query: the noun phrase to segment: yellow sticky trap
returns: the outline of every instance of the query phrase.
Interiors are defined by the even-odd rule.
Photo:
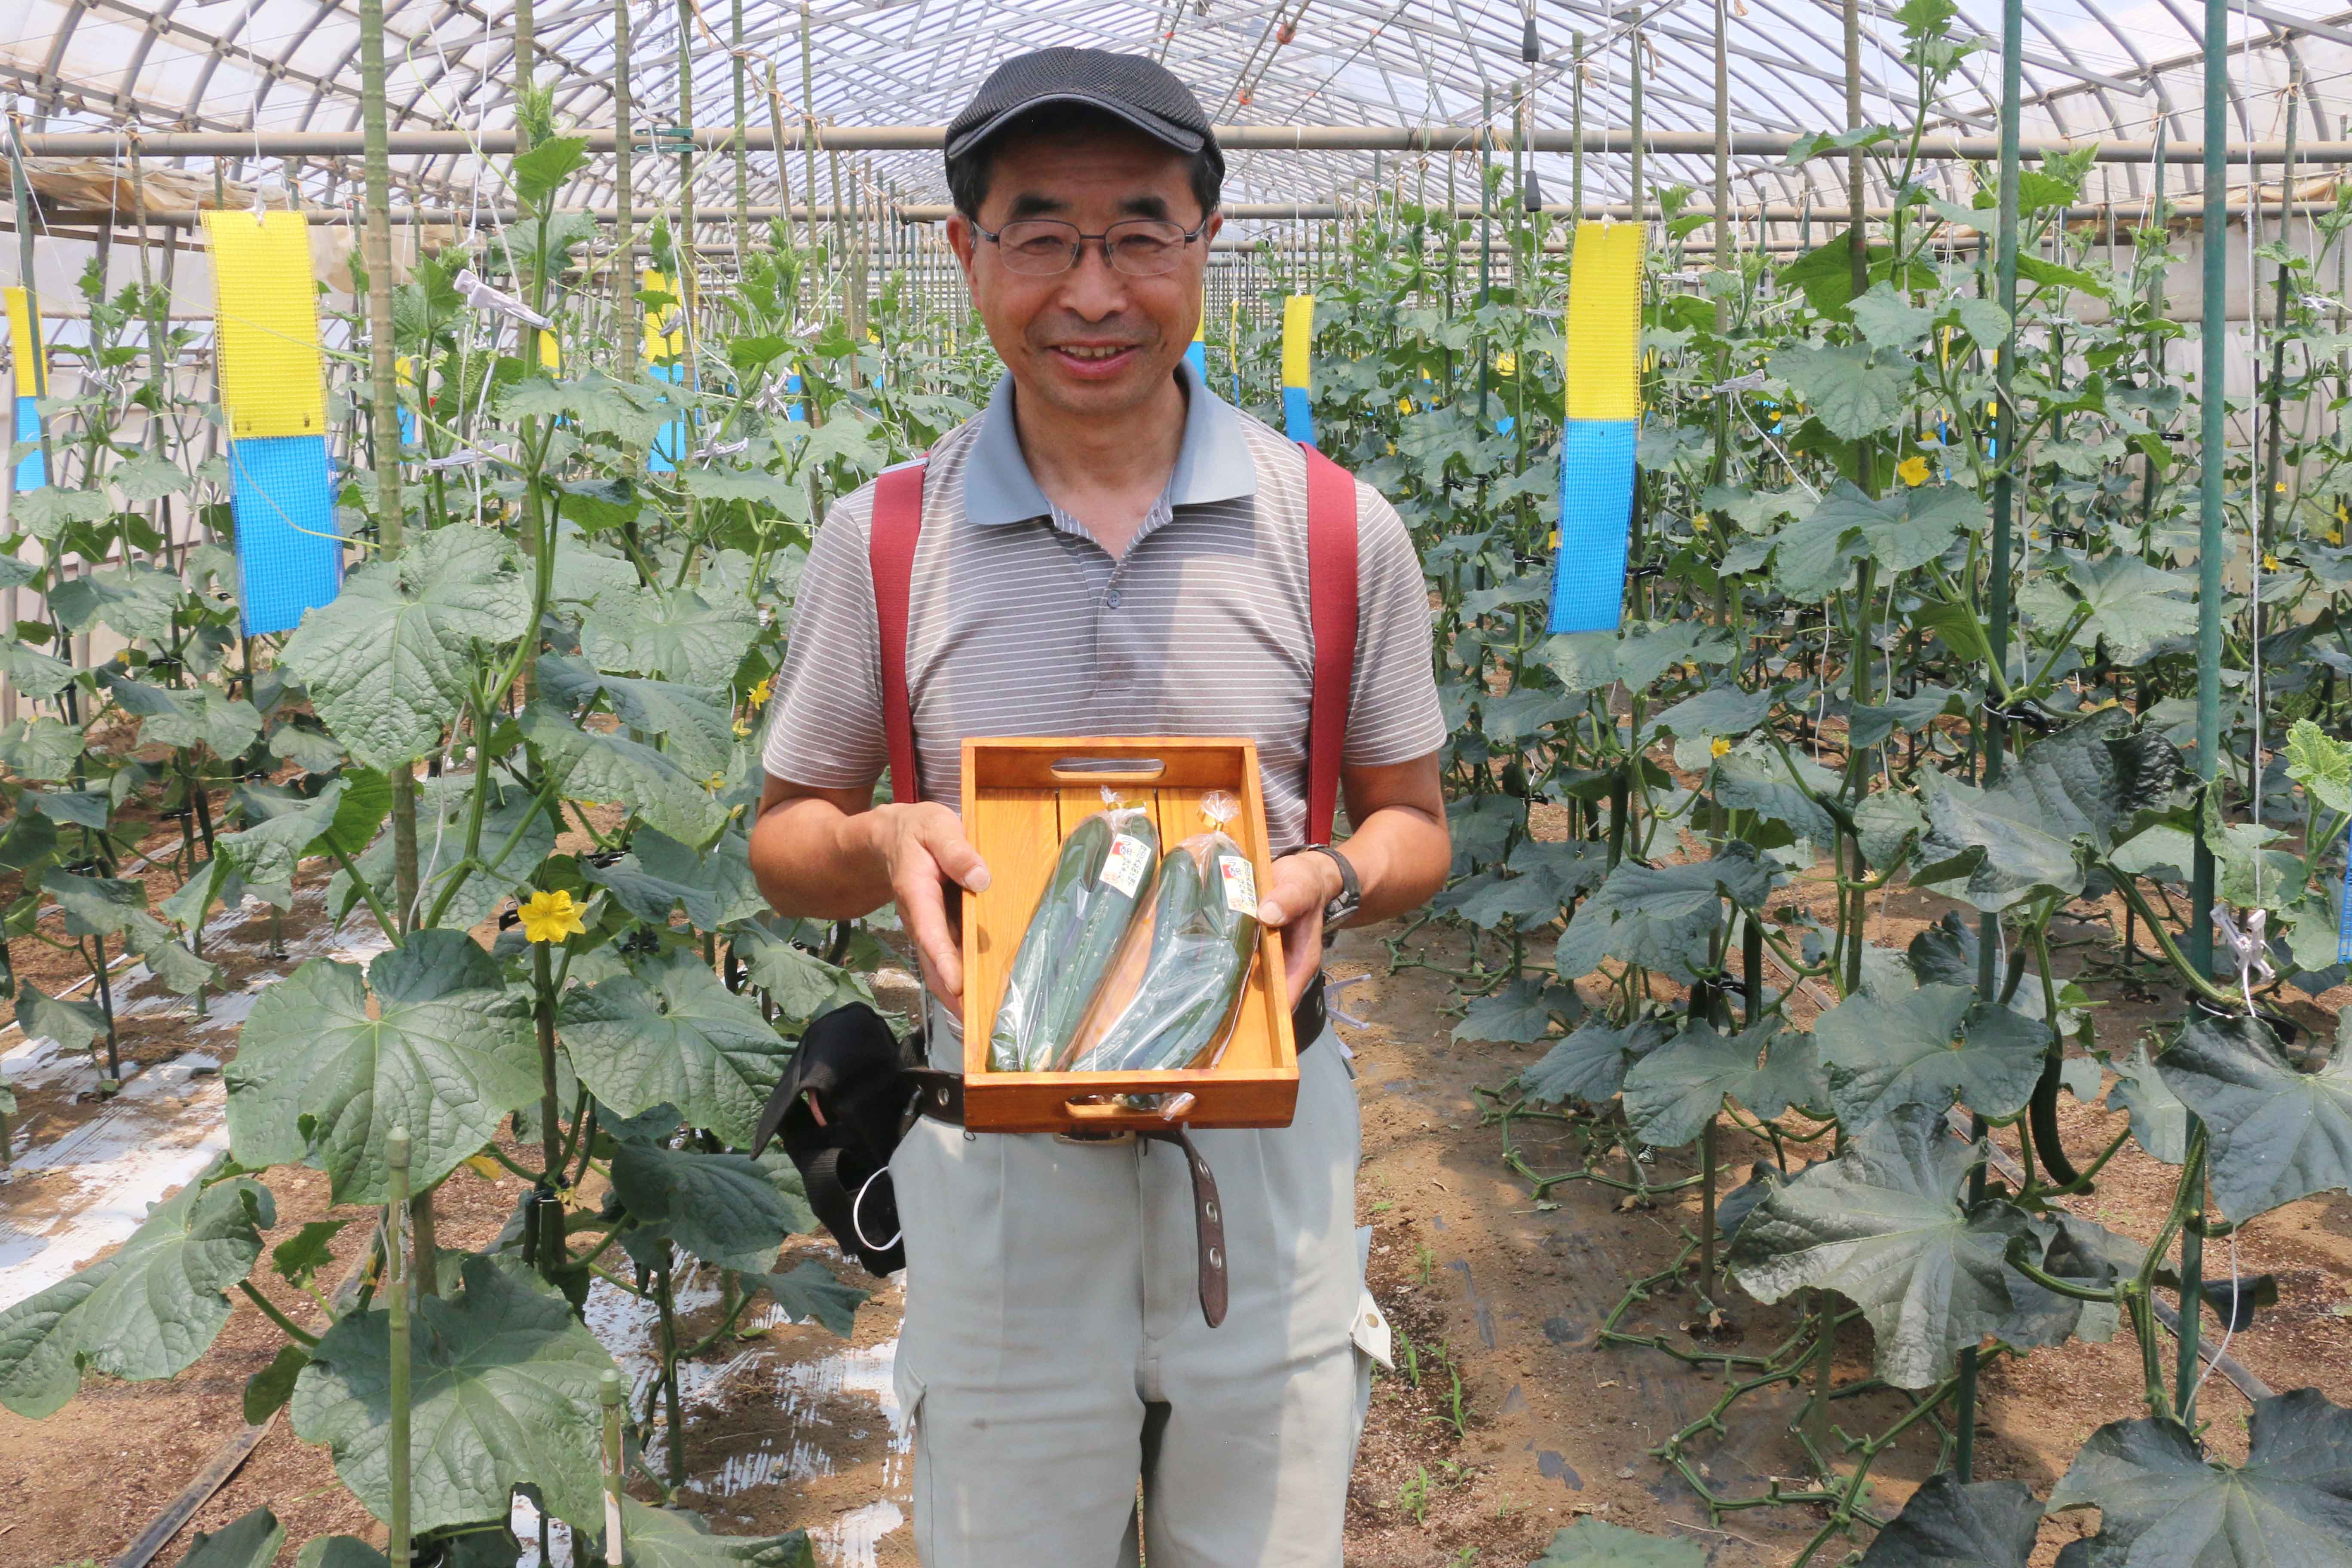
[[[1504,351],[1496,355],[1495,369],[1497,374],[1505,376],[1516,375],[1516,356],[1513,352]]]
[[[683,304],[669,307],[670,313],[667,320],[674,324],[668,332],[659,330],[662,323],[654,310],[647,310],[643,319],[644,352],[648,367],[662,358],[678,358],[685,353],[683,326],[675,324],[682,321]],[[667,294],[683,300],[673,279],[656,270],[647,269],[641,274],[641,289],[646,292]]]
[[[477,1154],[468,1158],[463,1163],[483,1179],[494,1182],[501,1181],[506,1173],[504,1168],[487,1154]]]
[[[299,211],[206,210],[203,216],[214,271],[216,321],[216,357],[223,404],[235,438],[325,435],[325,404],[318,340],[315,289],[306,216]]]
[[[1577,233],[1567,321],[1567,416],[1571,419],[1634,420],[1641,415],[1638,353],[1643,259],[1647,231],[1641,224],[1580,223]]]
[[[4,289],[15,370],[15,388],[17,397],[44,395],[44,356],[36,355],[33,349],[35,339],[27,290],[20,286],[10,286]]]
[[[541,367],[551,373],[561,374],[561,355],[559,343],[555,332],[541,330],[538,334],[539,343],[539,357]]]
[[[1285,300],[1282,345],[1282,383],[1286,387],[1307,388],[1310,386],[1310,354],[1312,340],[1315,296],[1309,295],[1291,295]]]

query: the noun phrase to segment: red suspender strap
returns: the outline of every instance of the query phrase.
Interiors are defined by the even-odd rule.
[[[920,460],[884,471],[877,479],[870,534],[869,556],[877,604],[883,706],[894,801],[911,804],[921,799],[919,763],[914,740],[907,667],[911,577],[917,543],[921,527],[925,466]]]
[[[1309,731],[1307,842],[1330,844],[1337,808],[1359,629],[1358,524],[1354,478],[1315,447],[1302,444],[1307,466],[1307,545],[1314,661]]]

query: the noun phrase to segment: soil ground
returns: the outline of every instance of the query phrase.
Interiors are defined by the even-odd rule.
[[[1518,1567],[1580,1514],[1692,1541],[1720,1568],[1787,1563],[1820,1523],[1809,1508],[1755,1509],[1712,1518],[1688,1486],[1644,1451],[1709,1409],[1722,1380],[1654,1350],[1597,1347],[1597,1330],[1631,1279],[1665,1268],[1699,1214],[1689,1190],[1628,1207],[1615,1192],[1581,1180],[1553,1186],[1543,1204],[1499,1162],[1503,1141],[1478,1091],[1502,1087],[1546,1048],[1452,1038],[1459,1007],[1445,973],[1468,957],[1461,936],[1412,936],[1393,972],[1389,928],[1345,934],[1332,955],[1335,975],[1363,975],[1341,1004],[1370,1025],[1348,1029],[1365,1114],[1359,1221],[1374,1227],[1370,1281],[1397,1330],[1399,1370],[1380,1375],[1350,1499],[1347,1562],[1363,1568]],[[914,1563],[906,1527],[906,1441],[888,1389],[898,1300],[887,1287],[867,1302],[846,1344],[815,1326],[752,1319],[758,1335],[715,1345],[687,1377],[688,1501],[729,1534],[808,1527],[828,1568],[905,1568]],[[38,1425],[0,1411],[0,1568],[47,1568],[111,1558],[240,1426],[241,1385],[274,1354],[280,1336],[241,1300],[215,1346],[173,1384],[91,1383],[68,1410]],[[2229,1349],[2276,1391],[2315,1384],[2340,1405],[2352,1398],[2352,1204],[2342,1195],[2296,1204],[2253,1222],[2236,1241],[2237,1268],[2276,1276],[2281,1300]],[[1985,1373],[1977,1452],[1979,1476],[2014,1477],[2043,1496],[2097,1425],[2139,1413],[2137,1360],[2127,1337],[1992,1362]],[[289,1542],[370,1526],[319,1451],[296,1441],[281,1419],[194,1522],[210,1530],[266,1501],[287,1521]],[[1705,1480],[1729,1497],[1806,1479],[1802,1451],[1785,1429],[1798,1399],[1785,1389],[1743,1399],[1696,1452]],[[2172,1175],[2132,1147],[2110,1163],[2078,1210],[2127,1234],[2153,1235]],[[521,1185],[462,1170],[443,1187],[437,1212],[444,1246],[480,1246],[507,1220]],[[2118,1051],[2167,1008],[2108,979],[2094,984],[2100,1045]],[[1907,1437],[1877,1461],[1870,1506],[1891,1514],[1937,1457],[1929,1436]],[[1794,1320],[1724,1288],[1728,1326],[1706,1345],[1751,1351],[1780,1341]],[[645,1323],[630,1300],[610,1291],[592,1302],[592,1320],[634,1374],[644,1373]],[[329,1210],[320,1175],[289,1168],[271,1173],[280,1238]],[[1952,906],[1900,888],[1874,909],[1874,939],[1898,946]],[[1626,1324],[1685,1346],[1703,1310],[1688,1290],[1664,1289]],[[2067,1146],[2079,1163],[2105,1146],[2122,1121],[2068,1097],[2059,1113]],[[2203,1394],[2217,1450],[2242,1455],[2246,1400],[2217,1376]],[[1517,1121],[1512,1136],[1538,1171],[1574,1164],[1562,1124]],[[72,1100],[28,1104],[19,1152],[72,1129],[90,1106]],[[1885,1427],[1905,1406],[1883,1393],[1839,1403],[1836,1422],[1848,1434]],[[1736,1131],[1720,1141],[1725,1190],[1769,1151]],[[142,1023],[134,1055],[163,1059],[174,1048],[169,1013]],[[1868,1374],[1868,1337],[1857,1326],[1840,1345],[1839,1382]],[[0,1221],[32,1212],[44,1184],[0,1182]],[[2080,1514],[2044,1524],[2038,1565],[2096,1521]],[[687,1281],[688,1333],[716,1322],[716,1289]],[[2105,926],[2083,926],[2067,963],[2113,957]],[[1654,1185],[1689,1173],[1688,1152],[1663,1152],[1646,1170]],[[307,905],[284,931],[297,953],[318,943]],[[269,1279],[273,1297],[314,1329],[318,1310]],[[869,1285],[814,1237],[795,1247]],[[2350,997],[2334,994],[2296,1008],[2315,1023]],[[236,933],[247,952],[266,936],[257,921]],[[365,1234],[355,1225],[336,1239],[348,1255]],[[173,1563],[188,1549],[184,1534],[158,1560]],[[258,959],[239,981],[266,980]]]

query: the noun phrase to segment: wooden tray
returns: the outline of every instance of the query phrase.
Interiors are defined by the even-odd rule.
[[[1116,788],[1128,805],[1154,810],[1163,851],[1209,827],[1199,804],[1213,790],[1233,793],[1243,809],[1224,828],[1254,863],[1260,889],[1272,886],[1260,774],[1254,742],[1243,738],[1046,738],[967,739],[962,751],[963,829],[991,871],[989,888],[963,898],[965,1119],[970,1129],[1017,1132],[1107,1131],[1162,1122],[1160,1114],[1087,1100],[1124,1094],[1191,1093],[1194,1102],[1176,1119],[1197,1129],[1287,1127],[1296,1110],[1297,1068],[1278,931],[1267,929],[1228,1045],[1213,1068],[1126,1073],[1003,1073],[988,1070],[989,1041],[1008,970],[1066,837],[1084,817],[1103,808],[1102,789]]]

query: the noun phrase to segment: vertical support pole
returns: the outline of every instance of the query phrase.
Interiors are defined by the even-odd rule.
[[[632,47],[629,0],[614,0],[615,57],[613,86],[617,131],[614,155],[616,300],[619,316],[616,332],[622,380],[634,381],[643,374],[643,353],[639,337],[638,271],[635,255],[633,197],[633,142],[635,129],[630,81]]]
[[[686,381],[692,381],[693,354],[698,334],[696,313],[698,303],[698,269],[695,254],[696,213],[693,183],[696,172],[695,147],[689,137],[693,125],[693,87],[690,43],[694,0],[679,0],[677,10],[678,55],[677,88],[678,123],[689,135],[678,149],[680,222],[677,238],[678,293],[686,353]]]
[[[1641,32],[1637,22],[1628,36],[1629,65],[1630,157],[1629,187],[1632,222],[1644,222],[1646,212],[1643,158],[1644,130],[1644,77]]]
[[[1868,289],[1868,277],[1864,154],[1857,148],[1848,158],[1849,204],[1848,239],[1853,294],[1857,298]],[[1843,0],[1843,11],[1847,130],[1859,130],[1863,121],[1858,0]]]
[[[2208,792],[2221,787],[2220,701],[2224,531],[2226,293],[2227,269],[2226,153],[2228,50],[2208,50],[2205,61],[2200,404],[2197,771]],[[2181,1179],[2197,1187],[2182,1234],[2179,1273],[2181,1280],[2175,1410],[2184,1423],[2193,1422],[2202,1310],[2203,1164],[2193,1158]],[[2200,825],[2192,864],[2190,927],[2187,949],[2200,975],[2211,973],[2215,866],[2202,832]],[[2207,0],[2208,37],[2227,37],[2229,0]],[[2249,182],[2248,223],[2255,222],[2255,194]],[[2196,1142],[2200,1121],[2191,1112],[2188,1131]]]
[[[744,0],[731,0],[731,67],[734,120],[734,187],[737,275],[740,279],[750,250],[748,209],[747,82],[746,79]]]
[[[378,493],[378,545],[382,558],[396,558],[404,545],[404,505],[402,496],[389,214],[390,192],[383,0],[360,0],[366,217],[362,236],[363,260],[367,275],[372,381],[372,439]],[[404,763],[392,769],[395,924],[401,929],[384,935],[396,942],[414,921],[418,892],[415,779],[412,766]]]
[[[532,0],[516,0],[513,15],[515,31],[513,66],[518,98],[535,88],[536,50]],[[519,112],[516,117],[517,153],[528,152],[530,144],[530,127],[526,117]]]
[[[604,1521],[604,1562],[607,1568],[623,1568],[625,1557],[625,1534],[622,1500],[625,1464],[621,1418],[623,1391],[618,1372],[608,1368],[600,1376],[599,1385],[601,1443]]]
[[[386,1151],[390,1187],[386,1218],[384,1296],[389,1331],[388,1388],[390,1416],[386,1443],[389,1468],[388,1558],[391,1568],[408,1568],[412,1561],[410,1521],[411,1458],[411,1363],[410,1280],[399,1233],[408,1211],[411,1141],[405,1127],[394,1127],[387,1135]]]
[[[801,0],[799,37],[804,122],[803,143],[809,250],[814,254],[817,248],[816,180],[815,146],[817,142],[811,51],[811,12],[809,0]]]

